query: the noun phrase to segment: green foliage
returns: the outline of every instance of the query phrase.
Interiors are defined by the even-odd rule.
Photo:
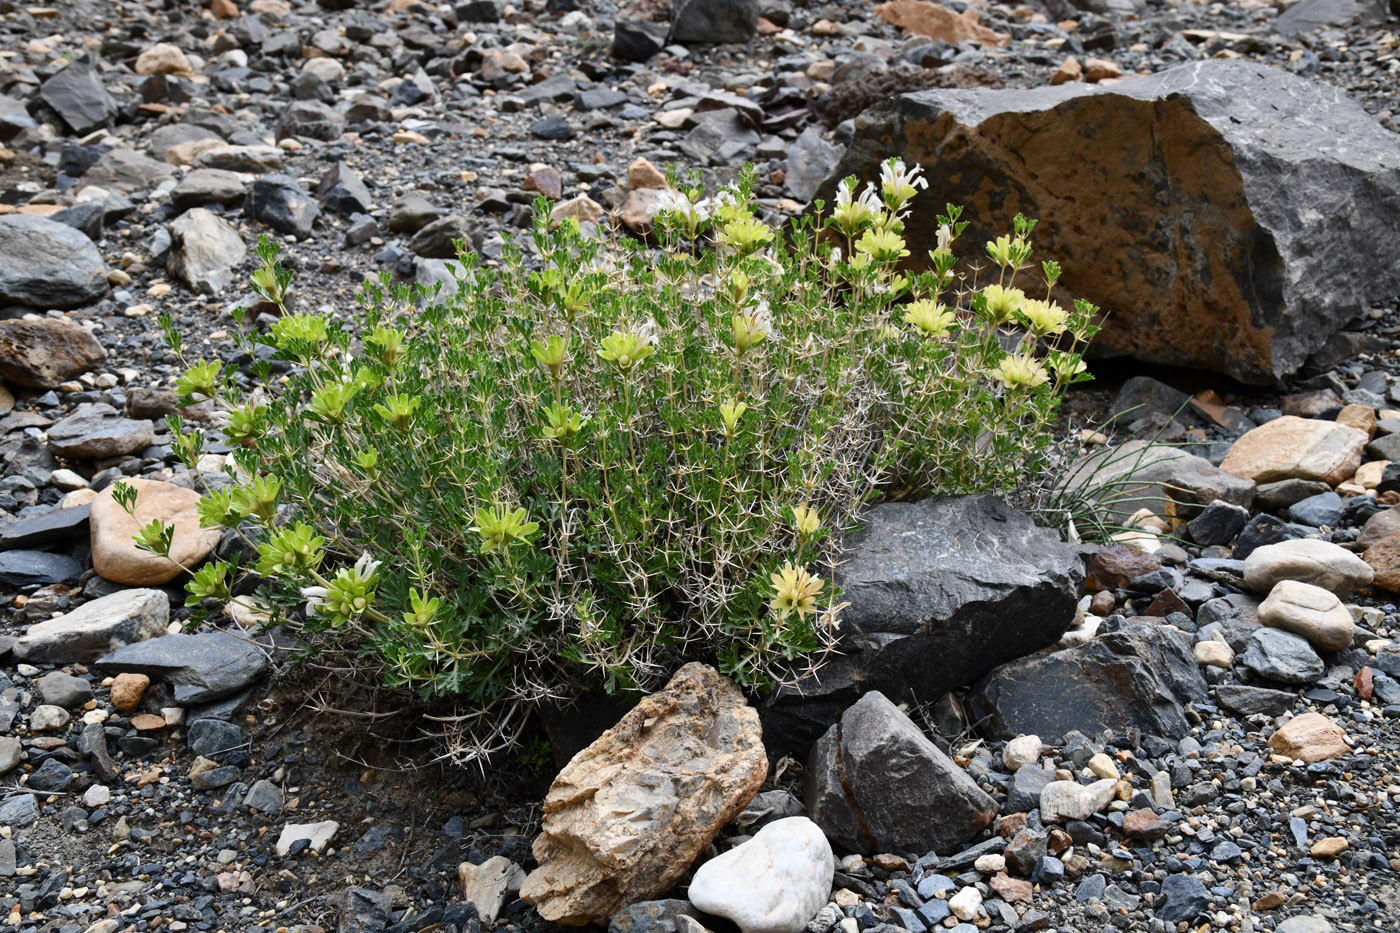
[[[836,639],[842,603],[828,578],[837,540],[871,498],[1005,489],[1039,468],[1065,386],[1087,377],[1080,359],[1098,309],[1077,302],[1072,311],[1027,295],[1033,223],[1018,216],[1013,234],[986,245],[994,266],[963,268],[952,251],[964,225],[950,205],[923,273],[899,270],[908,253],[902,221],[924,179],[892,160],[878,185],[842,184],[834,210],[777,230],[754,212],[750,180],[707,199],[697,187],[681,187],[657,220],[657,245],[584,236],[572,221],[552,229],[539,209],[531,260],[514,248],[496,270],[463,255],[454,289],[434,300],[384,279],[367,282],[353,324],[284,309],[291,283],[270,241],[261,242],[253,290],[284,311],[267,332],[245,331],[245,350],[261,342],[294,368],[276,384],[265,365],[254,372],[266,383],[247,395],[217,364],[195,363],[179,384],[186,401],[217,397],[235,462],[236,486],[204,498],[202,524],[241,529],[257,552],[261,599],[311,632],[353,634],[389,684],[462,697],[480,712],[473,724],[513,739],[515,709],[599,683],[609,690],[653,688],[689,657],[713,659],[742,684],[759,690],[819,661]],[[204,569],[190,584],[191,601],[226,594],[234,573]],[[187,463],[197,459],[202,437],[178,448]]]

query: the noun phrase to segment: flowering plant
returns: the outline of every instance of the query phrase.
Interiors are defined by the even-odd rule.
[[[289,313],[284,298],[292,284],[266,240],[252,288],[282,312],[268,330],[244,326],[239,339],[253,358],[253,383],[219,362],[191,361],[178,386],[184,404],[211,398],[224,413],[233,485],[204,497],[202,524],[237,530],[256,554],[260,607],[310,633],[354,634],[390,684],[464,697],[473,707],[461,720],[476,752],[512,741],[521,720],[510,711],[598,683],[612,689],[651,689],[689,657],[709,658],[753,689],[802,675],[837,642],[841,602],[831,578],[837,542],[872,498],[1009,488],[1037,468],[1064,386],[1083,378],[1080,352],[1095,330],[1088,304],[1067,313],[1051,302],[1057,266],[1044,264],[1045,298],[1025,297],[1032,223],[1018,218],[1012,235],[988,244],[995,282],[960,267],[953,252],[964,225],[950,206],[925,271],[907,271],[903,219],[925,179],[896,160],[863,192],[852,178],[840,186],[834,207],[780,230],[751,201],[751,177],[713,196],[679,182],[658,217],[655,247],[551,223],[540,209],[529,256],[512,246],[496,270],[462,255],[454,289],[426,294],[381,280],[367,282],[352,325],[315,313]],[[240,570],[217,563],[200,569],[188,586],[191,602],[228,600]],[[203,436],[172,420],[179,456],[194,470],[203,451]],[[183,359],[183,347],[167,320],[167,337]]]

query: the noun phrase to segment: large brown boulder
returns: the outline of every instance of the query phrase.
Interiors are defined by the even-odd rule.
[[[544,802],[542,832],[532,847],[539,866],[525,881],[520,896],[534,905],[546,920],[570,926],[601,922],[626,905],[664,895],[725,824],[742,811],[757,792],[768,772],[758,713],[747,705],[739,689],[711,667],[692,663],[682,668],[662,691],[645,698],[616,725],[578,755],[557,775]]]
[[[1373,302],[1400,292],[1400,263],[1373,260],[1400,254],[1400,151],[1393,136],[1339,89],[1250,62],[1212,59],[1105,86],[1070,84],[1026,90],[936,90],[904,94],[860,116],[852,145],[818,196],[832,203],[836,180],[851,174],[874,180],[882,161],[894,155],[927,166],[929,185],[906,224],[913,261],[922,261],[936,244],[936,216],[948,201],[966,207],[965,253],[976,257],[984,241],[1007,232],[1017,211],[1041,220],[1034,234],[1039,258],[1059,260],[1065,267],[1061,298],[1084,296],[1109,312],[1097,350],[1156,363],[1212,369],[1253,384],[1271,383],[1292,372],[1335,331]]]
[[[0,376],[16,385],[44,389],[55,389],[63,382],[90,370],[107,359],[106,351],[90,331],[65,319],[42,318],[34,320],[16,320],[0,321]]]

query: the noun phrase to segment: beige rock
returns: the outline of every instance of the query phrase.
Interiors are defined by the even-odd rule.
[[[137,709],[150,683],[150,678],[144,674],[126,672],[119,674],[114,678],[110,693],[111,704],[122,715],[130,715]]]
[[[211,0],[209,7],[210,13],[217,19],[228,19],[235,18],[240,14],[237,6],[233,0]]]
[[[663,199],[668,193],[666,189],[648,188],[640,188],[629,192],[626,197],[620,210],[622,224],[631,233],[638,236],[646,236],[651,232],[654,219]]]
[[[1310,847],[1310,854],[1316,857],[1329,858],[1336,858],[1348,848],[1348,841],[1343,837],[1327,837],[1319,840]]]
[[[458,866],[458,879],[464,901],[474,904],[482,920],[494,922],[509,895],[517,893],[526,876],[522,868],[503,856],[495,856],[478,865],[464,862]]]
[[[1392,592],[1400,592],[1400,529],[1369,546],[1361,556],[1374,572],[1373,585]],[[1371,521],[1384,515],[1396,512],[1395,508],[1379,514]],[[1400,519],[1400,512],[1395,516]]]
[[[1003,872],[990,879],[988,886],[1003,900],[1009,904],[1024,903],[1028,904],[1032,902],[1034,889],[1030,881],[1013,878]]]
[[[1095,776],[1101,779],[1111,779],[1116,781],[1121,777],[1116,765],[1106,753],[1098,753],[1091,757],[1086,766]]]
[[[107,580],[130,586],[158,586],[167,583],[184,572],[181,567],[195,569],[219,542],[220,532],[216,529],[200,529],[197,507],[201,497],[197,492],[167,483],[141,479],[128,479],[127,483],[137,490],[134,517],[127,514],[113,498],[113,486],[103,490],[92,502],[90,516],[91,542],[94,570]],[[169,559],[138,550],[132,540],[139,528],[157,518],[175,527]]]
[[[1123,77],[1123,71],[1116,63],[1105,59],[1090,58],[1084,62],[1083,80],[1089,83],[1097,83],[1102,81]]]
[[[650,188],[663,189],[669,187],[664,173],[649,160],[643,157],[638,157],[628,166],[628,189]]]
[[[596,222],[604,216],[605,212],[603,207],[586,195],[581,194],[556,204],[551,212],[551,221],[558,222],[568,219],[574,219],[580,222]]]
[[[1370,585],[1374,574],[1366,561],[1336,544],[1318,539],[1296,539],[1259,547],[1247,557],[1244,564],[1244,577],[1247,586],[1256,593],[1270,593],[1279,582],[1287,580],[1305,582],[1343,596],[1358,588]]]
[[[1317,648],[1327,651],[1340,651],[1350,647],[1355,636],[1356,626],[1351,614],[1334,593],[1320,587],[1293,580],[1283,580],[1278,583],[1259,607],[1258,617],[1261,624],[1300,635]]]
[[[1400,509],[1388,508],[1377,513],[1367,520],[1356,540],[1356,544],[1366,549],[1400,531]]]
[[[955,45],[963,41],[976,41],[985,46],[1000,48],[1009,44],[1010,36],[980,25],[978,12],[969,9],[960,14],[939,5],[921,0],[893,0],[875,7],[876,15],[906,32],[943,40]]]
[[[1364,432],[1341,424],[1291,416],[1284,416],[1250,430],[1232,445],[1221,465],[1222,469],[1235,475],[1261,483],[1293,478],[1322,481],[1335,485],[1351,477],[1360,464],[1363,450],[1369,439]]]
[[[1193,652],[1198,665],[1202,667],[1216,667],[1228,670],[1234,660],[1234,653],[1228,643],[1211,640],[1196,643],[1193,648]]]
[[[1381,460],[1363,463],[1357,470],[1352,481],[1365,489],[1374,489],[1380,482],[1383,476],[1384,470],[1392,461],[1386,460]]]
[[[748,804],[766,777],[768,765],[757,712],[747,705],[739,689],[709,666],[693,663],[681,668],[664,690],[643,699],[621,721],[573,759],[555,779],[544,802],[542,831],[532,847],[539,866],[525,881],[520,894],[551,922],[577,926],[605,920],[626,904],[654,898],[667,891],[720,830]]]
[[[184,52],[171,43],[159,43],[142,52],[138,57],[135,64],[136,74],[145,76],[161,74],[191,75],[192,70],[190,63]]]
[[[1368,406],[1350,404],[1345,406],[1336,418],[1336,423],[1360,430],[1366,433],[1368,439],[1374,437],[1377,423],[1376,411]]]
[[[1083,67],[1077,58],[1069,55],[1062,63],[1058,69],[1052,76],[1049,82],[1053,85],[1059,85],[1080,80],[1083,74]]]
[[[1308,712],[1295,717],[1275,732],[1267,742],[1275,753],[1297,760],[1313,763],[1345,756],[1350,750],[1346,743],[1344,730],[1326,717],[1316,713]]]
[[[1003,764],[1007,770],[1014,773],[1022,767],[1034,763],[1039,758],[1042,748],[1042,739],[1037,735],[1023,735],[1010,740],[1003,752]]]
[[[680,129],[685,123],[695,112],[693,108],[679,107],[660,111],[655,114],[654,119],[661,126],[668,129]]]

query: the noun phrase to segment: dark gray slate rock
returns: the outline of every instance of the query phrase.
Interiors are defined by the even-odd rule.
[[[1269,384],[1292,372],[1362,309],[1400,292],[1400,263],[1373,264],[1368,257],[1400,255],[1400,153],[1393,136],[1339,88],[1248,61],[1206,60],[1104,86],[1073,84],[1014,90],[936,90],[904,94],[863,113],[854,141],[820,195],[831,203],[836,181],[844,176],[877,177],[880,162],[891,156],[936,167],[907,224],[910,251],[919,258],[936,244],[936,215],[945,203],[999,205],[971,218],[968,242],[983,242],[1006,230],[1017,210],[1040,219],[1035,246],[1049,255],[1076,256],[1061,281],[1066,293],[1089,299],[1109,312],[1095,349],[1151,362],[1212,369],[1251,383]],[[1144,151],[1143,138],[1159,141]]]
[[[483,232],[464,216],[455,214],[440,218],[426,225],[410,238],[407,248],[417,255],[425,258],[448,259],[458,259],[458,254],[455,241],[461,240],[469,251],[479,248],[483,239]]]
[[[389,894],[362,887],[349,887],[335,895],[331,900],[338,916],[340,933],[381,933],[386,927],[392,911],[392,899]]]
[[[1234,684],[1221,684],[1215,688],[1216,699],[1222,707],[1238,715],[1245,716],[1260,714],[1275,717],[1281,715],[1291,709],[1297,698],[1295,694],[1286,691]]]
[[[1206,700],[1208,689],[1195,661],[1189,639],[1183,633],[1151,621],[1129,620],[1117,631],[1102,634],[1083,646],[1014,661],[996,670],[974,687],[971,697],[972,714],[984,734],[994,738],[1008,738],[1023,734],[1037,734],[1051,741],[1073,730],[1094,736],[1108,729],[1116,736],[1155,735],[1181,739],[1191,730],[1182,705]]]
[[[22,793],[7,798],[0,803],[0,826],[10,826],[18,828],[30,825],[37,821],[40,815],[39,806],[33,794]]]
[[[314,222],[320,211],[318,203],[305,193],[295,179],[286,175],[275,174],[260,177],[254,180],[249,190],[246,209],[251,217],[281,233],[294,235],[303,240],[311,234]]]
[[[327,104],[312,100],[294,101],[284,109],[276,124],[276,139],[280,141],[285,138],[299,136],[329,142],[339,138],[344,129],[345,119]]]
[[[116,409],[105,403],[85,403],[77,407],[74,413],[51,427],[48,432],[49,447],[57,457],[78,458],[110,457],[138,452],[153,444],[155,435],[153,422],[142,419],[129,419],[120,417]]]
[[[886,503],[873,507],[862,517],[862,528],[845,541],[845,560],[834,576],[848,605],[843,612],[841,654],[796,688],[779,690],[762,704],[765,742],[770,753],[806,756],[812,742],[867,690],[878,690],[895,701],[932,702],[948,691],[965,686],[1002,663],[1054,644],[1073,620],[1085,574],[1079,548],[1061,542],[1057,534],[989,495],[931,498],[915,503]]]
[[[109,673],[143,673],[174,685],[174,699],[181,705],[206,702],[234,693],[263,676],[271,666],[258,646],[226,632],[213,632],[199,635],[174,634],[126,645],[97,660],[94,668]]]
[[[1155,909],[1156,917],[1172,925],[1185,921],[1190,921],[1206,911],[1209,904],[1209,893],[1204,884],[1190,875],[1179,873],[1168,876],[1163,882]]]
[[[242,748],[245,743],[243,730],[235,724],[218,719],[204,718],[196,720],[190,724],[186,740],[189,747],[195,754],[218,761],[225,761],[231,753]]]
[[[669,28],[666,24],[640,20],[620,19],[615,22],[612,50],[614,56],[625,61],[642,62],[659,53],[666,44]]]
[[[1274,30],[1282,36],[1293,36],[1330,27],[1377,24],[1386,19],[1385,0],[1302,0],[1284,11],[1274,22]]]
[[[990,824],[997,814],[996,802],[920,731],[918,727],[880,692],[872,691],[851,707],[817,743],[808,762],[804,799],[811,818],[839,848],[860,853],[936,851],[949,854]]]
[[[89,54],[75,60],[46,80],[40,87],[40,98],[59,115],[75,134],[84,135],[107,124],[116,112],[116,104],[104,88],[95,67],[93,57]]]
[[[43,676],[37,684],[40,698],[43,703],[71,710],[84,704],[93,697],[93,690],[90,682],[61,671],[51,671]]]
[[[325,208],[345,217],[350,217],[357,213],[369,213],[374,207],[373,199],[366,185],[356,172],[342,161],[332,165],[322,177],[317,188],[317,197]]]
[[[96,301],[108,292],[107,270],[98,249],[85,234],[70,226],[45,218],[23,214],[0,215],[0,303],[22,305],[44,310],[73,308]]]
[[[215,203],[229,205],[241,203],[247,196],[247,178],[245,174],[221,169],[200,168],[192,171],[184,176],[171,194],[171,204],[178,212]]]
[[[1039,807],[1041,792],[1047,784],[1055,780],[1054,772],[1033,764],[1020,767],[1009,782],[1005,813],[1028,812]]]
[[[56,583],[75,583],[82,572],[82,566],[75,560],[67,555],[31,550],[8,550],[0,553],[0,582],[16,587],[44,586]]]
[[[86,603],[65,615],[32,625],[14,646],[15,657],[35,663],[86,663],[125,644],[159,635],[169,624],[170,611],[169,598],[161,589],[122,589]]]
[[[756,34],[759,0],[677,0],[672,7],[671,41],[681,43],[745,43]]]
[[[788,152],[785,185],[797,200],[808,202],[815,196],[822,182],[839,160],[842,150],[825,138],[818,126],[811,126],[804,130],[793,143]]]
[[[1214,500],[1201,513],[1187,523],[1187,528],[1193,542],[1203,546],[1225,545],[1234,540],[1249,518],[1249,509],[1219,500]]]
[[[18,521],[0,530],[0,549],[29,548],[69,540],[76,537],[84,537],[88,534],[89,504],[65,509],[56,508],[49,513]]]
[[[1253,632],[1245,649],[1238,657],[1238,662],[1265,679],[1292,685],[1304,685],[1314,683],[1322,677],[1326,667],[1306,639],[1292,633],[1262,626]]]
[[[1109,413],[1114,419],[1123,423],[1131,423],[1139,420],[1151,412],[1171,419],[1189,411],[1190,395],[1148,376],[1136,376],[1125,381],[1110,406]]]
[[[71,768],[55,758],[49,758],[30,774],[27,785],[34,790],[48,792],[62,792],[75,780],[75,776]]]

